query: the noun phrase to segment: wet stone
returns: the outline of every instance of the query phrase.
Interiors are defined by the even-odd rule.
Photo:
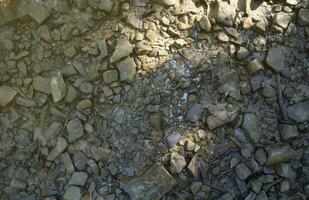
[[[88,174],[85,172],[77,172],[73,173],[73,174],[71,178],[70,177],[69,185],[82,186],[84,186],[88,178]]]
[[[3,85],[1,86],[0,87],[0,104],[1,106],[5,106],[11,102],[17,94],[17,92],[12,88],[8,86]]]
[[[68,122],[66,126],[66,127],[68,134],[68,139],[69,143],[71,143],[78,139],[84,135],[84,132],[83,125],[80,119],[76,118],[74,118],[74,119]]]
[[[143,175],[135,177],[133,179],[126,183],[121,186],[121,187],[125,192],[129,194],[129,195],[132,200],[149,199],[159,199],[162,197],[174,187],[176,183],[175,179],[173,178],[163,166],[159,164],[155,164],[155,165],[148,169]]]
[[[186,165],[186,162],[184,157],[176,152],[174,152],[171,154],[170,169],[171,173],[180,173]]]

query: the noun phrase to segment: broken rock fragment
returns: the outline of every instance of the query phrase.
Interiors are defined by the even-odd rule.
[[[70,143],[78,139],[83,136],[84,132],[83,126],[81,120],[77,118],[75,118],[68,122],[68,124],[66,126],[68,133],[68,140]]]
[[[288,117],[293,120],[294,120],[299,123],[299,122],[303,122],[307,120],[309,120],[309,99],[308,101],[304,101],[293,105],[287,108]]]
[[[28,13],[31,18],[32,18],[39,24],[43,23],[50,15],[51,14],[51,10],[45,6],[45,4],[41,2],[36,2],[38,1],[31,0],[28,5]]]
[[[194,104],[189,111],[186,116],[186,119],[189,121],[194,123],[198,121],[200,117],[203,112],[203,108],[201,104]]]
[[[268,52],[268,54],[266,58],[266,62],[268,66],[276,72],[278,73],[285,69],[293,60],[293,59],[288,48],[283,46],[279,46],[275,47],[271,47]]]
[[[234,22],[234,20],[236,16],[236,12],[235,8],[228,3],[226,2],[218,2],[215,7],[214,12],[214,16],[217,22],[218,22],[224,25],[228,26],[232,26]]]
[[[120,79],[120,81],[127,82],[132,82],[134,79],[136,72],[136,65],[134,61],[131,57],[128,57],[122,61],[118,63],[117,62],[117,66],[119,71]]]
[[[174,173],[180,173],[186,165],[186,162],[184,157],[178,153],[177,152],[173,152],[171,155],[170,168],[171,172]]]
[[[146,171],[144,174],[134,178],[128,182],[122,185],[121,188],[126,192],[127,192],[132,200],[144,200],[159,199],[165,195],[168,192],[175,186],[176,182],[175,180],[161,164],[157,163]]]
[[[246,113],[248,114],[245,114],[243,122],[242,127],[250,140],[255,144],[259,142],[260,137],[260,133],[258,125],[258,120],[255,114],[251,113]]]
[[[117,41],[116,47],[114,52],[110,59],[110,62],[113,63],[118,61],[123,58],[128,56],[132,53],[133,49],[133,47],[132,45],[127,39],[123,38],[118,38]]]
[[[155,3],[156,3],[166,6],[171,6],[176,4],[179,3],[179,0],[151,0]]]
[[[302,154],[302,151],[298,150],[295,150],[288,146],[283,145],[279,144],[276,144],[265,147],[268,154],[268,160],[266,164],[271,165],[280,163],[288,161],[299,158]]]
[[[52,77],[50,83],[50,87],[52,96],[55,103],[58,102],[64,98],[66,94],[66,85],[62,76],[60,72],[58,72],[57,75]]]
[[[3,85],[3,86],[0,87],[0,104],[1,106],[5,106],[12,101],[17,94],[17,92],[12,88],[8,86]]]

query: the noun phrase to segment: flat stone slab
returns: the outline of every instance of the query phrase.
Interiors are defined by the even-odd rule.
[[[132,200],[158,200],[160,199],[175,186],[176,182],[175,180],[161,164],[157,163],[146,171],[145,173],[133,179],[121,186],[124,191],[128,193],[131,199]]]

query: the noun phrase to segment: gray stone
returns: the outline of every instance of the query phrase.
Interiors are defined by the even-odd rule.
[[[279,26],[285,29],[287,28],[292,19],[292,15],[293,14],[284,12],[280,12],[276,14],[273,20],[274,24]]]
[[[262,68],[264,68],[262,64],[258,59],[253,59],[255,60],[250,61],[247,66],[247,70],[250,75],[253,75],[257,73],[259,71],[264,69]]]
[[[273,47],[269,48],[268,54],[266,58],[266,62],[268,66],[276,72],[278,73],[285,69],[293,60],[293,58],[288,48],[283,46],[276,46],[278,47]]]
[[[262,192],[258,193],[255,200],[268,200],[266,193],[264,191],[260,191]]]
[[[56,103],[60,101],[65,97],[66,93],[66,85],[62,76],[60,72],[58,72],[57,75],[56,75],[51,78],[50,85],[50,89],[54,102]]]
[[[201,189],[202,183],[200,182],[196,182],[192,183],[192,184],[190,188],[192,193],[195,194]]]
[[[31,0],[28,5],[28,13],[31,18],[32,18],[39,24],[43,23],[50,15],[51,14],[51,10],[50,9],[46,7],[44,3],[39,3],[33,0]]]
[[[298,15],[298,21],[299,25],[304,26],[308,26],[309,24],[309,9],[308,9],[303,8],[299,10]]]
[[[22,180],[16,179],[18,178],[13,178],[11,181],[10,186],[11,188],[18,189],[25,189],[27,186],[27,182],[26,182]]]
[[[71,143],[83,136],[84,132],[83,125],[80,119],[76,118],[73,119],[67,123],[66,127],[68,134],[68,141]]]
[[[291,138],[294,138],[298,136],[298,130],[296,125],[281,124],[279,127],[279,129],[281,136],[283,140],[287,140]]]
[[[91,83],[87,82],[84,82],[80,84],[79,87],[80,91],[86,94],[91,94],[93,91],[93,85]]]
[[[37,30],[37,31],[41,38],[42,39],[47,42],[51,42],[52,41],[52,37],[48,26],[47,25],[44,25],[40,26]]]
[[[66,141],[63,137],[59,137],[57,140],[56,149],[59,154],[63,152],[67,147],[68,145]]]
[[[62,130],[63,126],[61,123],[57,122],[53,122],[46,130],[46,131],[45,135],[49,138],[51,139],[56,137]]]
[[[68,184],[71,185],[80,186],[84,186],[88,178],[88,174],[85,172],[75,172],[71,177]]]
[[[180,173],[186,165],[186,162],[184,157],[178,153],[177,152],[173,152],[171,155],[170,165],[170,169],[171,173]]]
[[[158,113],[151,113],[149,117],[149,123],[154,129],[158,131],[162,130],[162,121],[163,123],[162,113],[160,112],[156,112]]]
[[[274,144],[276,145],[270,145],[266,147],[266,150],[268,154],[268,159],[267,164],[270,165],[276,164],[292,160],[292,159],[296,159],[301,156],[302,152],[298,150],[297,151],[288,146],[283,145],[279,144]]]
[[[112,11],[114,3],[112,0],[100,0],[98,5],[98,9],[108,12]]]
[[[198,170],[199,166],[198,166],[199,164],[198,155],[196,155],[198,154],[194,155],[187,167],[188,170],[191,175],[195,177],[198,177],[199,172]]]
[[[73,186],[71,186],[67,188],[64,194],[63,199],[68,200],[80,200],[81,198],[81,189],[79,187]]]
[[[106,57],[108,53],[106,41],[104,40],[100,40],[98,43],[98,49],[99,47],[101,57],[104,58]]]
[[[294,120],[299,123],[302,122],[309,120],[309,100],[307,100],[293,105],[287,108],[288,117],[293,120]]]
[[[35,77],[33,81],[33,88],[38,91],[39,91],[48,95],[51,93],[50,82],[50,78],[43,77],[38,75],[38,76]]]
[[[1,106],[5,106],[11,102],[17,94],[17,91],[16,91],[12,88],[8,86],[4,85],[3,84],[0,88],[0,104]]]
[[[109,71],[105,71],[103,74],[103,78],[104,82],[108,84],[118,81],[118,71],[116,70],[107,70]]]
[[[235,168],[235,172],[238,177],[242,180],[244,180],[248,178],[252,173],[250,169],[243,163],[238,164]]]
[[[267,155],[264,149],[262,148],[258,148],[255,152],[255,159],[260,165],[264,165],[267,161]]]
[[[278,164],[275,169],[276,169],[276,173],[280,176],[284,178],[291,179],[297,178],[296,177],[297,175],[295,170],[292,167],[290,163],[280,163],[282,164]]]
[[[132,200],[153,199],[159,199],[165,195],[168,192],[176,185],[176,181],[161,164],[158,163],[156,164],[150,168],[143,174],[134,178],[128,182],[122,185],[121,188],[126,192],[127,192]]]
[[[255,144],[259,142],[260,138],[260,130],[258,124],[258,120],[255,114],[251,113],[248,113],[244,115],[243,124],[242,123],[242,128],[245,132],[248,138]]]
[[[209,16],[203,15],[200,21],[199,22],[200,26],[203,30],[207,32],[211,31],[212,27],[212,25],[208,17]]]
[[[264,83],[265,78],[264,74],[257,74],[253,76],[252,76],[250,80],[251,89],[254,91],[255,91],[259,90],[262,86],[263,81]]]
[[[249,50],[243,47],[241,47],[237,50],[236,55],[238,60],[242,60],[248,57],[249,55]]]
[[[201,104],[197,104],[197,103],[193,105],[188,112],[186,116],[186,119],[191,122],[195,123],[199,120],[201,115],[203,112],[203,108]]]
[[[236,12],[235,8],[228,3],[226,2],[220,2],[216,3],[214,11],[214,16],[217,22],[221,23],[222,24],[227,26],[231,26],[234,24],[234,20],[236,16]]]
[[[62,154],[61,155],[61,159],[66,170],[68,174],[70,174],[74,172],[74,167],[71,159],[69,154],[66,152]]]
[[[233,200],[234,199],[232,195],[228,193],[227,193],[223,195],[217,200]]]
[[[212,130],[223,125],[231,122],[237,117],[238,113],[238,109],[231,107],[227,104],[222,103],[222,104],[209,105],[208,107],[208,111],[212,114],[208,116],[206,120],[208,128],[211,130]]]
[[[82,152],[80,151],[76,151],[78,152],[74,153],[73,157],[73,161],[74,165],[78,171],[79,169],[80,171],[84,169],[86,165],[88,160],[89,160],[87,156]]]
[[[171,134],[166,137],[169,147],[172,148],[177,144],[181,136],[179,133],[180,132],[172,132]]]
[[[76,98],[77,96],[76,89],[70,85],[67,87],[67,93],[65,99],[68,103],[69,103],[73,102]]]
[[[286,193],[285,192],[289,191],[290,187],[289,181],[287,180],[285,180],[281,182],[279,187],[279,191],[282,193]]]
[[[133,49],[133,47],[132,45],[127,39],[123,38],[119,38],[118,37],[116,46],[115,48],[115,52],[114,50],[112,57],[111,55],[110,62],[112,63],[116,62],[123,58],[128,56],[132,53]]]
[[[179,3],[179,0],[151,0],[155,3],[156,3],[166,6],[170,6],[175,5]]]
[[[120,76],[120,81],[127,82],[132,82],[134,79],[136,72],[136,65],[134,61],[131,57],[128,57],[122,61],[118,63],[117,62],[117,66]]]

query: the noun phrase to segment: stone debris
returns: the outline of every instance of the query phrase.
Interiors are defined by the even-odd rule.
[[[132,200],[151,199],[159,199],[162,197],[173,188],[176,183],[175,179],[173,178],[163,166],[159,164],[156,164],[150,168],[142,175],[134,178],[121,186],[124,191],[127,192]]]
[[[2,85],[0,88],[0,104],[1,106],[5,106],[11,102],[17,94],[17,91],[10,87],[5,85]]]
[[[249,113],[247,114],[245,114],[244,117],[242,127],[250,140],[255,144],[259,142],[261,133],[260,132],[258,122],[258,120],[255,114]]]

